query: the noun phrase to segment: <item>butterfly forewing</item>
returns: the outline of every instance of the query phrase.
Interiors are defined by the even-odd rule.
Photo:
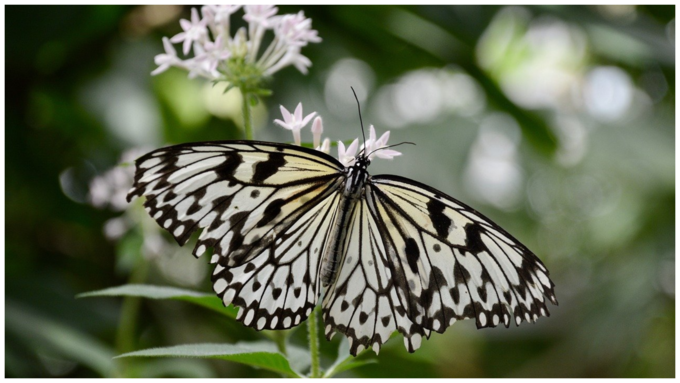
[[[548,271],[536,256],[514,238],[475,210],[432,188],[404,178],[395,176],[379,176],[371,178],[370,192],[387,213],[379,216],[392,221],[399,234],[393,237],[402,239],[396,247],[400,260],[408,265],[404,270],[412,293],[418,298],[413,303],[416,311],[423,313],[423,318],[415,317],[417,323],[422,323],[426,328],[440,332],[458,319],[475,318],[477,327],[494,327],[500,323],[509,326],[511,319],[518,324],[522,321],[534,321],[540,316],[549,316],[545,298],[556,304],[552,281],[548,278]]]
[[[255,142],[226,141],[183,144],[156,150],[138,159],[134,185],[127,198],[146,195],[145,206],[150,215],[181,244],[186,243],[193,232],[201,228],[205,229],[195,247],[194,254],[200,257],[208,247],[215,247],[214,253],[221,257],[246,258],[249,250],[256,249],[259,240],[271,240],[271,236],[259,235],[286,217],[286,213],[290,213],[326,188],[336,183],[343,166],[330,156],[321,156],[308,149],[284,145]]]

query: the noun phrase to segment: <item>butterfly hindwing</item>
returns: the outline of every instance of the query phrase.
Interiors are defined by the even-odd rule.
[[[292,215],[278,225],[288,227],[278,235],[276,240],[261,251],[254,253],[248,261],[236,266],[230,266],[224,262],[218,262],[212,277],[215,292],[221,297],[225,305],[232,303],[241,308],[237,317],[242,322],[259,330],[266,329],[285,329],[297,325],[306,319],[317,304],[320,293],[318,279],[320,263],[320,255],[329,236],[333,216],[337,210],[339,193],[329,190],[320,200],[309,203],[309,209],[298,215]]]
[[[350,353],[354,355],[371,346],[376,353],[386,341],[394,331],[399,330],[407,338],[407,347],[410,342],[419,343],[422,336],[427,334],[427,330],[412,322],[407,313],[407,298],[404,294],[404,280],[397,278],[403,274],[399,268],[395,269],[384,240],[379,223],[369,207],[369,201],[361,199],[356,205],[349,225],[344,257],[336,279],[327,292],[323,304],[323,316],[326,329],[326,335],[329,339],[337,331],[348,337],[350,344]]]

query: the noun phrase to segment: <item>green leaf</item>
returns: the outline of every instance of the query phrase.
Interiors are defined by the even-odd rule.
[[[288,360],[292,368],[297,372],[301,373],[309,370],[311,365],[311,357],[310,353],[308,349],[288,344],[286,352]],[[286,330],[278,330],[279,332]]]
[[[152,299],[170,299],[184,301],[202,306],[224,315],[230,318],[235,319],[238,312],[238,308],[231,305],[225,307],[220,299],[213,294],[194,291],[172,287],[135,284],[130,284],[81,294],[77,295],[77,298],[111,296],[131,296]],[[276,337],[275,330],[264,330],[259,333],[273,340]]]
[[[186,378],[218,378],[207,360],[197,359],[183,359],[179,360],[163,359],[158,360],[148,361],[139,366],[139,376],[146,378],[165,378],[169,377]]]
[[[230,83],[229,84],[225,89],[224,88],[223,94],[225,94],[231,90],[232,89],[236,87],[236,86]]]
[[[222,359],[240,363],[276,372],[291,377],[301,377],[301,374],[293,369],[286,357],[277,351],[274,344],[267,342],[240,342],[236,344],[193,344],[149,349],[132,352],[121,355],[115,358],[130,357],[178,357]]]
[[[254,94],[258,95],[259,96],[270,96],[274,93],[271,90],[262,88],[261,88],[254,90]]]
[[[366,359],[362,360],[356,359],[368,349],[363,350],[357,357],[351,356],[349,352],[350,348],[347,338],[343,338],[340,343],[338,350],[338,357],[334,363],[326,372],[323,377],[325,378],[329,378],[342,372],[362,366],[368,364],[377,363],[377,359]]]
[[[97,372],[103,377],[114,377],[115,365],[113,360],[114,352],[111,348],[97,339],[87,334],[30,311],[10,302],[7,302],[5,315],[6,325],[6,330],[16,336],[20,336],[33,349],[45,352],[53,352],[67,359],[79,362]]]
[[[333,368],[333,369],[328,371],[324,376],[326,378],[334,376],[342,372],[346,371],[366,365],[371,364],[378,363],[377,359],[372,359],[358,360],[351,356],[346,359],[341,363]]]
[[[84,293],[77,295],[78,298],[91,297],[114,296],[130,296],[141,297],[151,299],[171,299],[190,302],[210,309],[234,319],[238,311],[236,307],[232,306],[224,307],[221,300],[213,294],[205,293],[189,290],[172,287],[134,284],[131,284],[90,292]]]

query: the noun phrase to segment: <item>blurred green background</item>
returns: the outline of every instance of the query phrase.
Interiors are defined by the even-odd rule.
[[[457,324],[427,341],[415,354],[407,354],[399,337],[385,345],[376,363],[347,372],[343,376],[392,377],[674,377],[675,343],[674,173],[675,109],[675,6],[279,6],[280,13],[305,12],[324,41],[302,49],[314,64],[306,77],[291,67],[276,74],[270,86],[274,93],[255,109],[256,139],[289,142],[291,133],[273,125],[280,104],[291,110],[301,100],[307,113],[315,110],[324,118],[325,136],[348,141],[361,135],[350,85],[354,85],[362,101],[365,121],[391,133],[391,142],[412,141],[418,145],[400,147],[404,155],[391,161],[373,161],[372,174],[393,173],[416,179],[448,193],[488,215],[538,254],[551,271],[560,305],[535,325],[478,331],[470,320]],[[93,207],[90,182],[117,165],[123,152],[132,148],[153,148],[172,143],[241,137],[239,100],[235,91],[223,95],[200,80],[188,80],[185,72],[174,69],[152,78],[153,56],[163,52],[161,38],[181,32],[177,19],[188,18],[190,9],[177,6],[5,6],[6,68],[5,364],[7,377],[98,377],[102,376],[263,377],[275,375],[234,363],[212,360],[140,360],[126,365],[112,357],[125,351],[187,343],[227,343],[258,338],[258,333],[207,310],[179,302],[102,298],[74,299],[78,293],[134,282],[210,291],[207,258],[197,259],[160,234],[156,246],[133,232],[122,235],[126,222],[116,205]],[[322,341],[324,361],[332,360],[339,337],[330,342]],[[305,347],[305,330],[302,325],[291,340]],[[128,328],[128,340],[121,339],[121,327]]]

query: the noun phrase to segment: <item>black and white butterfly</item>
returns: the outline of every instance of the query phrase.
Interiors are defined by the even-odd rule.
[[[216,265],[212,277],[214,289],[225,305],[232,304],[240,308],[237,319],[247,326],[261,329],[285,329],[298,325],[307,318],[323,296],[322,309],[327,339],[337,331],[348,337],[353,356],[370,346],[376,352],[395,330],[402,334],[408,351],[413,352],[432,331],[441,332],[458,320],[473,318],[478,328],[533,322],[540,316],[549,316],[545,298],[556,304],[554,285],[545,266],[531,251],[479,212],[429,186],[395,175],[370,176],[366,170],[371,160],[363,150],[348,167],[331,156],[316,150],[286,144],[252,141],[217,141],[176,145],[152,151],[137,160],[134,185],[127,197],[144,196],[147,212],[183,246],[195,231],[202,230],[192,254],[200,257],[209,247],[214,249],[211,262]]]

